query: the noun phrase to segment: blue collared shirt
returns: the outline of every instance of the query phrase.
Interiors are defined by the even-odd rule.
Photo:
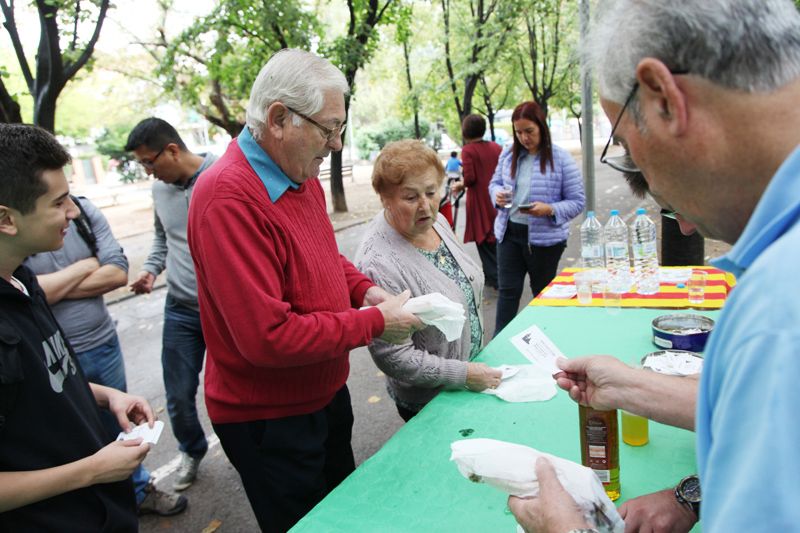
[[[244,155],[251,166],[263,183],[272,202],[276,203],[281,196],[285,193],[288,188],[298,189],[300,185],[292,181],[257,143],[250,132],[248,127],[245,127],[240,134],[237,139],[238,144]]]
[[[800,151],[799,147],[784,162],[771,180],[741,236],[728,254],[712,263],[740,276],[739,282],[728,298],[708,343],[698,396],[696,421],[698,470],[703,491],[702,512],[704,532],[755,531],[790,531],[800,523],[800,486],[797,482],[800,463],[797,447],[800,440],[800,424],[797,417],[797,385],[800,374],[800,286],[792,273],[800,261]]]

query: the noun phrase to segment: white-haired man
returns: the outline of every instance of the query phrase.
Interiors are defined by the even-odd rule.
[[[675,391],[676,381],[653,380],[611,358],[592,357],[564,362],[557,382],[577,401],[599,408],[620,408],[690,428],[697,431],[698,472],[702,491],[701,514],[704,532],[795,530],[800,520],[797,443],[800,439],[795,390],[800,368],[797,347],[800,342],[800,285],[787,279],[789,267],[800,260],[800,43],[800,13],[790,0],[718,0],[692,1],[618,0],[599,2],[591,52],[600,82],[601,102],[630,157],[600,159],[622,172],[642,172],[653,195],[676,211],[704,235],[733,244],[731,251],[714,264],[739,276],[739,284],[726,303],[709,342],[696,401],[665,402],[662,398]],[[510,498],[509,506],[526,530],[561,533],[587,527],[570,496],[562,489],[546,460],[537,465],[541,491],[539,499]],[[626,513],[626,531],[682,531],[692,526],[683,522],[647,523],[654,515]]]
[[[196,268],[201,318],[207,344],[205,391],[209,416],[227,456],[238,471],[260,527],[265,531],[286,531],[355,468],[350,441],[353,419],[347,383],[350,349],[368,344],[375,336],[399,343],[421,324],[417,318],[401,309],[409,294],[392,296],[373,284],[339,253],[318,176],[322,161],[334,150],[339,150],[346,119],[344,97],[349,88],[341,72],[324,59],[304,51],[289,49],[276,53],[261,70],[253,86],[247,110],[247,125],[216,165],[203,174],[195,188],[189,215],[189,243]]]

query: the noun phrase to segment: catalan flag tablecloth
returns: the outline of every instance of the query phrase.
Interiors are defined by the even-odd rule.
[[[661,267],[661,281],[659,293],[651,295],[641,295],[634,292],[623,293],[621,301],[621,307],[656,308],[687,308],[720,309],[736,283],[734,275],[713,267],[703,266],[682,266],[680,267]],[[530,302],[531,306],[563,306],[601,307],[605,305],[602,292],[594,293],[591,304],[580,304],[570,286],[574,289],[573,273],[583,269],[577,268],[566,268],[535,298]],[[688,300],[688,290],[685,285],[692,270],[705,270],[708,275],[706,285],[704,302],[700,304],[690,304]]]

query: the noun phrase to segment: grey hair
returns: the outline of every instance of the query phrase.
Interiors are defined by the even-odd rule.
[[[584,57],[597,72],[600,92],[604,98],[622,104],[635,83],[635,69],[642,59],[648,57],[658,59],[674,72],[680,71],[703,77],[721,86],[748,92],[768,92],[779,88],[800,76],[800,14],[791,0],[601,0],[596,7],[597,17],[593,24],[587,46],[583,49]],[[636,112],[635,99],[632,108]]]
[[[260,71],[253,85],[246,111],[246,123],[255,139],[260,140],[266,120],[266,110],[273,103],[280,102],[306,115],[312,115],[323,109],[325,93],[335,90],[345,95],[349,93],[349,88],[343,73],[326,59],[300,49],[283,49],[273,55]],[[299,116],[293,115],[293,124],[299,125],[300,121]]]

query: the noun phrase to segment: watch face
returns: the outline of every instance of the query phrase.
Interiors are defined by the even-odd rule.
[[[689,503],[696,503],[701,501],[701,493],[699,480],[697,476],[691,476],[682,480],[680,487],[681,496]]]

